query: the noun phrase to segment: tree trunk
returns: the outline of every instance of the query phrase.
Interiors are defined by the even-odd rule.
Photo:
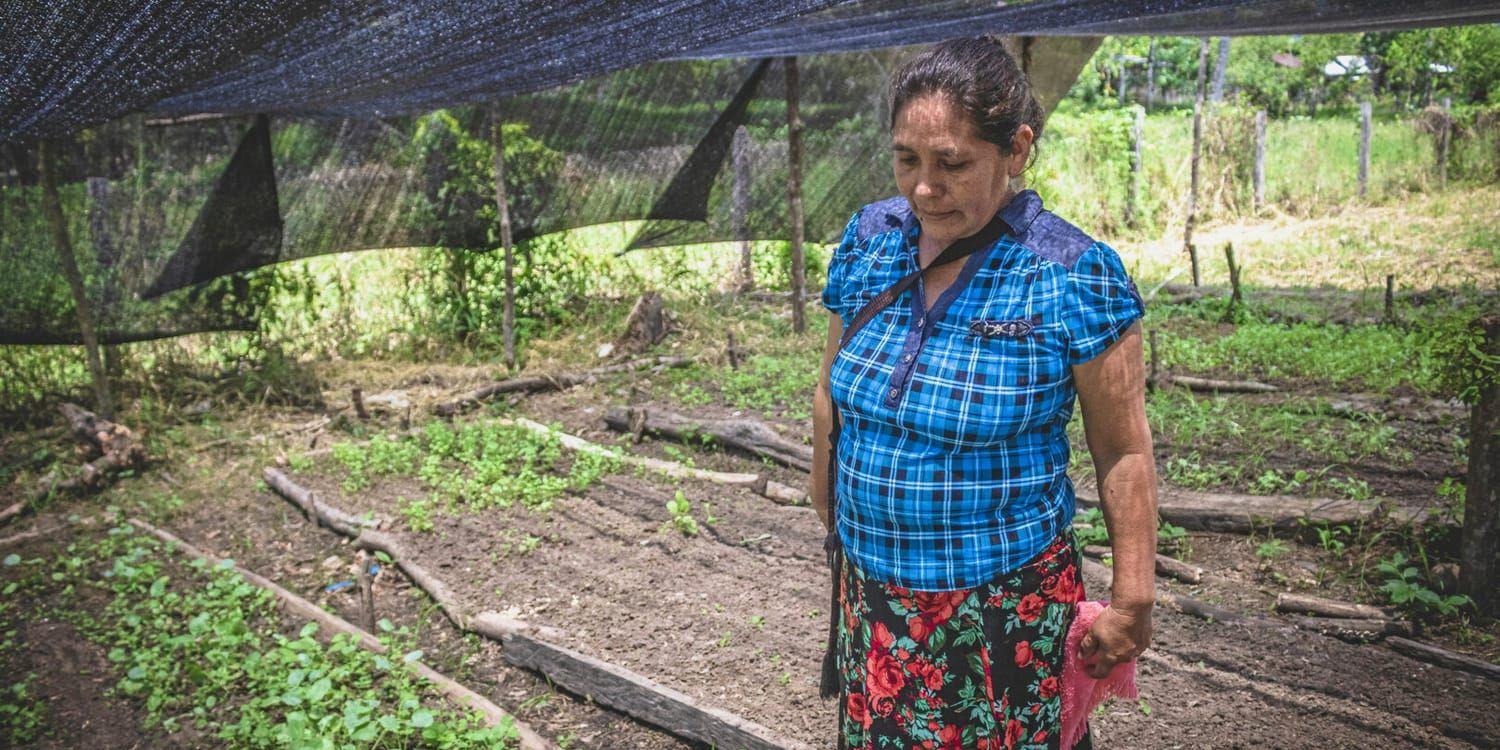
[[[1471,408],[1465,506],[1461,548],[1460,591],[1470,597],[1481,611],[1494,615],[1500,614],[1500,600],[1495,583],[1495,575],[1500,572],[1497,556],[1500,552],[1500,376],[1493,376],[1482,385],[1478,399]],[[1483,351],[1490,357],[1500,357],[1500,315],[1488,315],[1476,322],[1484,331]]]

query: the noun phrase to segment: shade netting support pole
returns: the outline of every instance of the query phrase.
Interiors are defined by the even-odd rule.
[[[792,323],[794,332],[801,334],[806,328],[804,301],[805,273],[802,185],[802,124],[798,111],[799,77],[796,57],[786,57],[785,62],[788,135],[788,215],[791,233],[791,285]]]
[[[103,366],[94,317],[67,228],[56,183],[56,169],[52,145],[44,140],[39,146],[39,171],[44,209],[58,255],[60,264],[74,301],[93,386],[96,413],[106,419],[113,419],[112,399],[107,374]]]
[[[1438,162],[1439,184],[1440,189],[1446,189],[1448,161],[1452,132],[1451,107],[1451,97],[1444,97],[1441,102],[1442,114],[1438,144]]]
[[[1190,162],[1190,188],[1184,232],[1184,251],[1191,256],[1193,247],[1192,236],[1197,219],[1200,178],[1200,167],[1202,144],[1202,129],[1205,105],[1206,87],[1206,78],[1210,41],[1205,36],[1200,43],[1193,122],[1193,133]]]
[[[1211,100],[1216,103],[1222,102],[1224,98],[1226,74],[1229,58],[1231,37],[1219,37],[1218,56],[1214,71]]]
[[[1127,184],[1127,197],[1125,209],[1125,224],[1134,228],[1137,224],[1138,200],[1139,185],[1142,163],[1142,143],[1146,112],[1144,107],[1136,107],[1131,133],[1131,149],[1130,172],[1129,180]]]
[[[496,200],[500,239],[504,255],[504,299],[502,328],[506,368],[513,370],[516,365],[515,348],[514,261],[511,219],[509,212],[505,180],[503,126],[497,109],[492,122],[492,136],[494,151],[494,172]]]
[[[1156,57],[1157,41],[1153,37],[1149,47],[1147,61],[1147,73],[1145,106],[1147,110],[1151,109],[1154,105],[1155,101],[1156,87],[1156,67],[1157,61]]]
[[[747,292],[754,288],[753,260],[748,225],[751,174],[750,159],[750,136],[748,130],[742,125],[737,127],[732,142],[733,182],[731,218],[732,231],[739,246],[739,271],[736,287],[739,292]]]

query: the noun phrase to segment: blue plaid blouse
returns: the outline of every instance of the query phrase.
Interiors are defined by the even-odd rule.
[[[1144,304],[1115,251],[1043,208],[1039,195],[1030,190],[1019,193],[1000,211],[1010,230],[988,249],[969,255],[953,284],[927,312],[920,281],[854,336],[833,362],[829,382],[842,422],[838,451],[837,526],[847,557],[872,577],[920,591],[971,588],[1016,569],[1040,553],[1071,520],[1075,509],[1074,487],[1066,472],[1071,454],[1066,432],[1076,394],[1070,367],[1099,355],[1144,313]],[[865,206],[851,219],[830,262],[822,303],[848,324],[867,301],[916,268],[919,224],[904,198],[894,198]]]

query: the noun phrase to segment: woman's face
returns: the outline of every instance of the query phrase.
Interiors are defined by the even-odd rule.
[[[1011,196],[1010,179],[1023,171],[1034,134],[1028,125],[1021,125],[1013,140],[1011,154],[981,138],[975,124],[943,94],[928,94],[911,100],[897,113],[892,130],[893,168],[899,191],[907,198],[921,224],[923,246],[941,248],[960,238],[972,235],[988,223]]]

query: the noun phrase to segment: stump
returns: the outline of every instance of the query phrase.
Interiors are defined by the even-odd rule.
[[[660,342],[669,332],[668,324],[665,317],[664,303],[660,294],[654,291],[646,291],[636,302],[625,323],[625,330],[618,343],[622,351],[633,352],[643,351]]]

